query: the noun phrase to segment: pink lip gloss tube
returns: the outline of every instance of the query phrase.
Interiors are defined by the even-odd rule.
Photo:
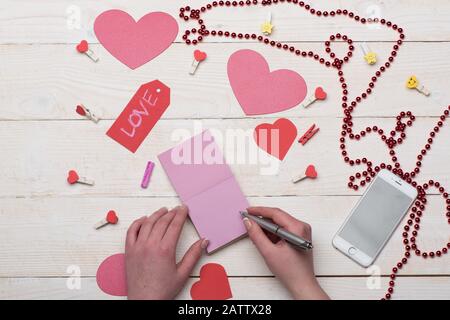
[[[148,187],[153,170],[155,166],[155,164],[151,161],[149,161],[146,168],[144,175],[144,176],[141,183],[141,187],[145,189]]]

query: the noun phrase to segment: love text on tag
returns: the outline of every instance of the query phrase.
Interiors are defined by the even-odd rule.
[[[154,80],[141,86],[117,119],[108,131],[107,135],[134,153],[161,117],[168,107],[170,103],[170,88],[158,80]]]

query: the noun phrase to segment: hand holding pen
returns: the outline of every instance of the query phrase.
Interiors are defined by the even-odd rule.
[[[329,299],[325,292],[323,291],[315,277],[312,250],[299,250],[286,241],[280,241],[273,243],[258,224],[252,219],[244,216],[244,223],[248,231],[248,235],[264,259],[271,272],[281,281],[296,299]],[[311,233],[312,233],[311,226],[303,222],[296,219],[287,213],[277,208],[255,207],[247,208],[247,215],[269,219],[278,226],[292,234],[310,243],[312,238]]]

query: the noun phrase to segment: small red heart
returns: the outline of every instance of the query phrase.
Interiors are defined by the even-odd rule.
[[[75,184],[79,179],[79,177],[76,171],[72,170],[70,170],[68,174],[67,180],[69,184]]]
[[[203,61],[207,58],[207,54],[206,53],[199,50],[195,50],[194,52],[194,56],[195,60],[199,62]]]
[[[226,272],[223,266],[214,263],[210,263],[203,266],[200,271],[200,280],[192,285],[190,292],[191,296],[193,300],[225,300],[231,298],[232,294],[230,286]]]
[[[274,122],[274,124],[264,123],[256,127],[254,133],[254,138],[258,146],[265,151],[273,156],[278,158],[279,160],[283,160],[296,138],[297,136],[297,128],[289,119],[281,118]],[[272,138],[278,138],[278,141],[272,141]]]
[[[107,215],[106,219],[108,223],[112,224],[116,224],[118,221],[119,220],[117,216],[115,211],[111,210],[107,213]]]
[[[76,111],[79,115],[84,116],[86,115],[85,109],[79,105],[78,105],[76,109]]]
[[[327,98],[327,94],[323,89],[322,87],[317,87],[315,91],[315,98],[318,100],[325,100]]]
[[[88,51],[89,47],[88,42],[86,40],[82,40],[77,46],[76,48],[79,53],[84,53]]]
[[[309,165],[306,170],[305,173],[305,174],[308,178],[315,179],[317,177],[317,173],[315,169],[314,165]]]

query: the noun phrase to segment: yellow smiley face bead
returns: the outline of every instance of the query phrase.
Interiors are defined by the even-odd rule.
[[[406,87],[409,89],[414,89],[426,96],[428,96],[431,94],[429,90],[422,85],[419,85],[419,82],[416,76],[413,75],[409,77],[406,83]]]
[[[407,88],[412,89],[416,89],[418,86],[418,81],[416,76],[413,75],[409,77],[406,83]]]

